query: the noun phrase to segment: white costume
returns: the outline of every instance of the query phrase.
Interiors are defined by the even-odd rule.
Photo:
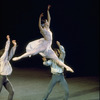
[[[49,29],[48,31],[44,28],[41,33],[43,33],[41,34],[45,37],[43,38],[41,38],[31,42],[30,41],[26,47],[26,51],[27,53],[30,52],[33,54],[31,55],[35,55],[39,53],[39,54],[48,58],[52,58],[53,54],[52,56],[52,52],[55,52],[51,49],[52,39],[52,33]]]
[[[22,55],[18,57],[14,57],[13,60],[14,61],[21,59],[25,57],[29,57],[28,56],[30,57],[32,55],[40,54],[41,56],[52,59],[53,60],[60,66],[64,67],[68,70],[72,72],[73,72],[73,70],[62,62],[61,62],[55,53],[52,49],[51,47],[52,41],[52,33],[49,28],[50,24],[50,17],[49,10],[47,10],[48,18],[47,17],[48,21],[44,22],[46,23],[46,25],[43,29],[43,27],[41,27],[41,17],[39,17],[39,24],[40,32],[43,36],[45,38],[41,38],[36,40],[29,43],[28,44],[26,47],[26,53],[25,53]]]
[[[10,62],[9,62],[15,53],[16,47],[17,46],[12,47],[11,51],[10,49],[10,54],[7,52],[9,52],[10,44],[10,40],[7,40],[4,53],[3,54],[0,58],[0,75],[10,75],[12,72],[12,68]]]
[[[27,53],[31,51],[32,55],[35,55],[39,53],[41,56],[45,56],[47,58],[52,58],[56,57],[57,58],[56,54],[54,52],[51,47],[52,41],[52,33],[49,29],[48,31],[45,29],[43,29],[42,32],[41,32],[44,37],[45,38],[41,38],[36,40],[29,43],[28,44],[26,47],[26,51]]]

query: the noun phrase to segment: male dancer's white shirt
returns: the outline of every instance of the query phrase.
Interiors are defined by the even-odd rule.
[[[52,67],[51,68],[51,72],[52,74],[63,73],[64,69],[63,67],[59,67],[53,60],[47,60],[49,61],[45,61],[44,60],[43,65],[48,66]],[[63,46],[59,45],[61,46],[59,48],[61,53],[59,58],[63,63],[64,61],[65,55],[65,51]]]
[[[12,68],[10,62],[9,62],[13,56],[15,52],[16,48],[16,46],[13,46],[10,51],[9,56],[8,54],[10,46],[10,40],[7,40],[5,47],[5,50],[3,54],[0,58],[0,75],[10,75],[12,72]]]

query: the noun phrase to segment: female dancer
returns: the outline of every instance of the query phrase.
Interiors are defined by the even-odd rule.
[[[51,19],[50,15],[49,10],[51,6],[49,5],[48,4],[47,15],[47,20],[45,20],[44,24],[41,24],[41,19],[43,16],[43,12],[41,15],[40,13],[39,22],[39,26],[40,32],[43,36],[45,38],[41,38],[37,40],[31,42],[27,45],[26,49],[26,53],[25,53],[22,55],[18,57],[15,57],[11,60],[16,61],[29,56],[30,57],[32,55],[40,54],[42,56],[53,60],[60,66],[65,67],[67,71],[74,72],[70,67],[66,65],[62,62],[61,62],[55,53],[52,49],[51,47],[52,41],[52,31],[51,33],[49,26],[50,28],[50,23]]]
[[[12,68],[10,62],[9,62],[14,54],[16,49],[16,41],[14,40],[12,40],[13,45],[14,45],[11,50],[9,56],[8,53],[10,46],[10,37],[11,36],[7,35],[7,40],[6,44],[5,49],[0,50],[0,92],[1,92],[3,85],[5,88],[9,93],[8,99],[6,100],[13,100],[14,90],[12,85],[7,76],[11,74],[12,72]]]

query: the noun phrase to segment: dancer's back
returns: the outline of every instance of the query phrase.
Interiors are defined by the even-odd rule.
[[[53,42],[52,41],[52,31],[51,33],[50,29],[42,28],[41,33],[45,39],[45,40]]]

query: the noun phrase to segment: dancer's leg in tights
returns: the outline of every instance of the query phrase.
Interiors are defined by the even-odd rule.
[[[1,74],[0,76],[0,92],[1,92],[3,85],[3,80],[4,80]]]
[[[69,96],[69,91],[67,82],[64,77],[64,75],[62,75],[61,78],[60,83],[64,90],[65,96],[64,94],[64,99],[62,100],[68,100]]]
[[[49,50],[51,51],[51,55],[48,56],[48,58],[49,58],[55,61],[58,65],[63,67],[66,68],[67,71],[74,72],[70,67],[66,65],[61,61],[59,59],[56,55],[53,50]],[[31,55],[33,55],[33,56],[39,53],[45,49],[41,48],[40,49],[36,49],[32,51],[25,53],[22,55],[18,57],[15,57],[11,60],[15,61],[19,60],[23,58],[27,57]],[[51,57],[49,57],[49,56],[50,56]]]
[[[46,57],[56,62],[56,64],[57,64],[62,67],[64,67],[67,71],[74,72],[73,69],[72,69],[68,66],[65,64],[60,60],[59,59],[53,50],[51,48],[51,51],[50,49],[48,53],[50,54]]]
[[[22,56],[15,57],[11,60],[16,61],[26,57],[29,57],[31,54],[33,56],[41,52],[42,51],[44,50],[41,48],[39,49],[35,49],[32,51],[27,52],[21,55]]]
[[[14,90],[12,85],[9,81],[5,83],[4,82],[4,86],[9,93],[8,98],[8,100],[13,100]]]
[[[52,75],[52,78],[48,86],[48,88],[43,98],[43,100],[47,100],[48,97],[52,91],[53,87],[55,86],[58,81],[57,82],[58,77],[57,79],[56,75]]]
[[[57,58],[52,58],[52,60],[54,60],[58,65],[63,67],[66,68],[67,71],[74,72],[72,69],[61,61],[60,62],[59,58],[55,57]]]

